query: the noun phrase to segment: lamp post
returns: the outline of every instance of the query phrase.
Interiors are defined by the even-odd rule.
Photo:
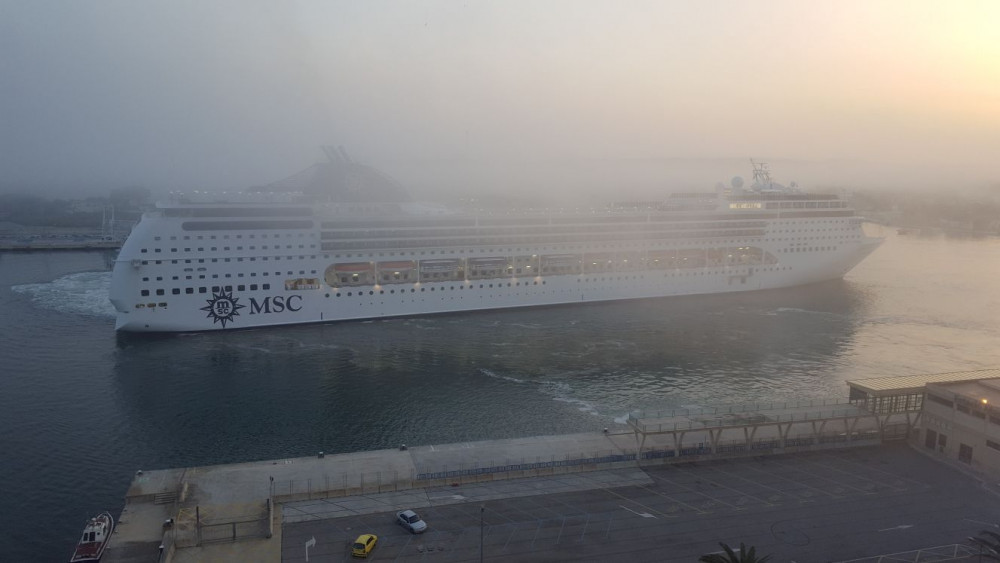
[[[483,563],[484,559],[484,517],[485,505],[481,503],[481,507],[480,515],[481,513],[480,526],[481,530],[480,545],[480,563]]]

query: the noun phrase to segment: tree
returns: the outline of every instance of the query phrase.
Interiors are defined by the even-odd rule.
[[[758,557],[753,546],[748,549],[741,541],[738,555],[726,544],[720,542],[720,546],[724,549],[725,555],[715,553],[704,555],[699,558],[699,562],[704,563],[765,563],[770,559],[770,555]]]
[[[979,532],[978,537],[969,537],[968,539],[980,548],[981,551],[980,556],[992,560],[1000,561],[1000,534],[987,530]]]

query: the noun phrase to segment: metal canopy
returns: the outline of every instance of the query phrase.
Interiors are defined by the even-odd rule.
[[[945,383],[989,379],[1000,379],[1000,369],[993,368],[980,370],[930,374],[884,377],[853,380],[847,382],[851,389],[861,391],[872,397],[899,395],[914,393],[922,393],[927,383]]]

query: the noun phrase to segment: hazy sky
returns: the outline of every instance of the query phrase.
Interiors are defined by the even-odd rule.
[[[919,182],[1000,183],[1000,1],[629,1],[333,2],[171,1],[167,2],[0,0],[0,186],[109,187],[138,183],[153,188],[241,187],[278,180],[320,159],[319,144],[341,144],[362,161],[389,169],[398,177],[455,162],[468,169],[497,170],[497,163],[682,158],[757,158],[822,162],[809,179],[822,182],[885,183],[895,178]]]

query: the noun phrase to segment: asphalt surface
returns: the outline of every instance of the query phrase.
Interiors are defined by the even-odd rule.
[[[369,560],[456,562],[486,561],[621,561],[696,562],[701,555],[720,550],[719,541],[735,547],[742,542],[755,546],[759,555],[770,554],[774,563],[839,561],[959,543],[985,529],[1000,531],[1000,496],[968,475],[899,443],[894,445],[726,461],[697,462],[641,469],[649,479],[629,479],[627,486],[617,486],[613,479],[596,488],[547,494],[543,482],[532,493],[510,498],[485,497],[482,490],[466,491],[466,486],[428,490],[407,499],[412,504],[381,512],[337,511],[337,517],[285,523],[282,528],[282,559],[283,563],[351,561],[350,545],[360,533],[374,533],[380,539]],[[414,508],[430,526],[426,534],[412,535],[394,523],[394,509]]]

